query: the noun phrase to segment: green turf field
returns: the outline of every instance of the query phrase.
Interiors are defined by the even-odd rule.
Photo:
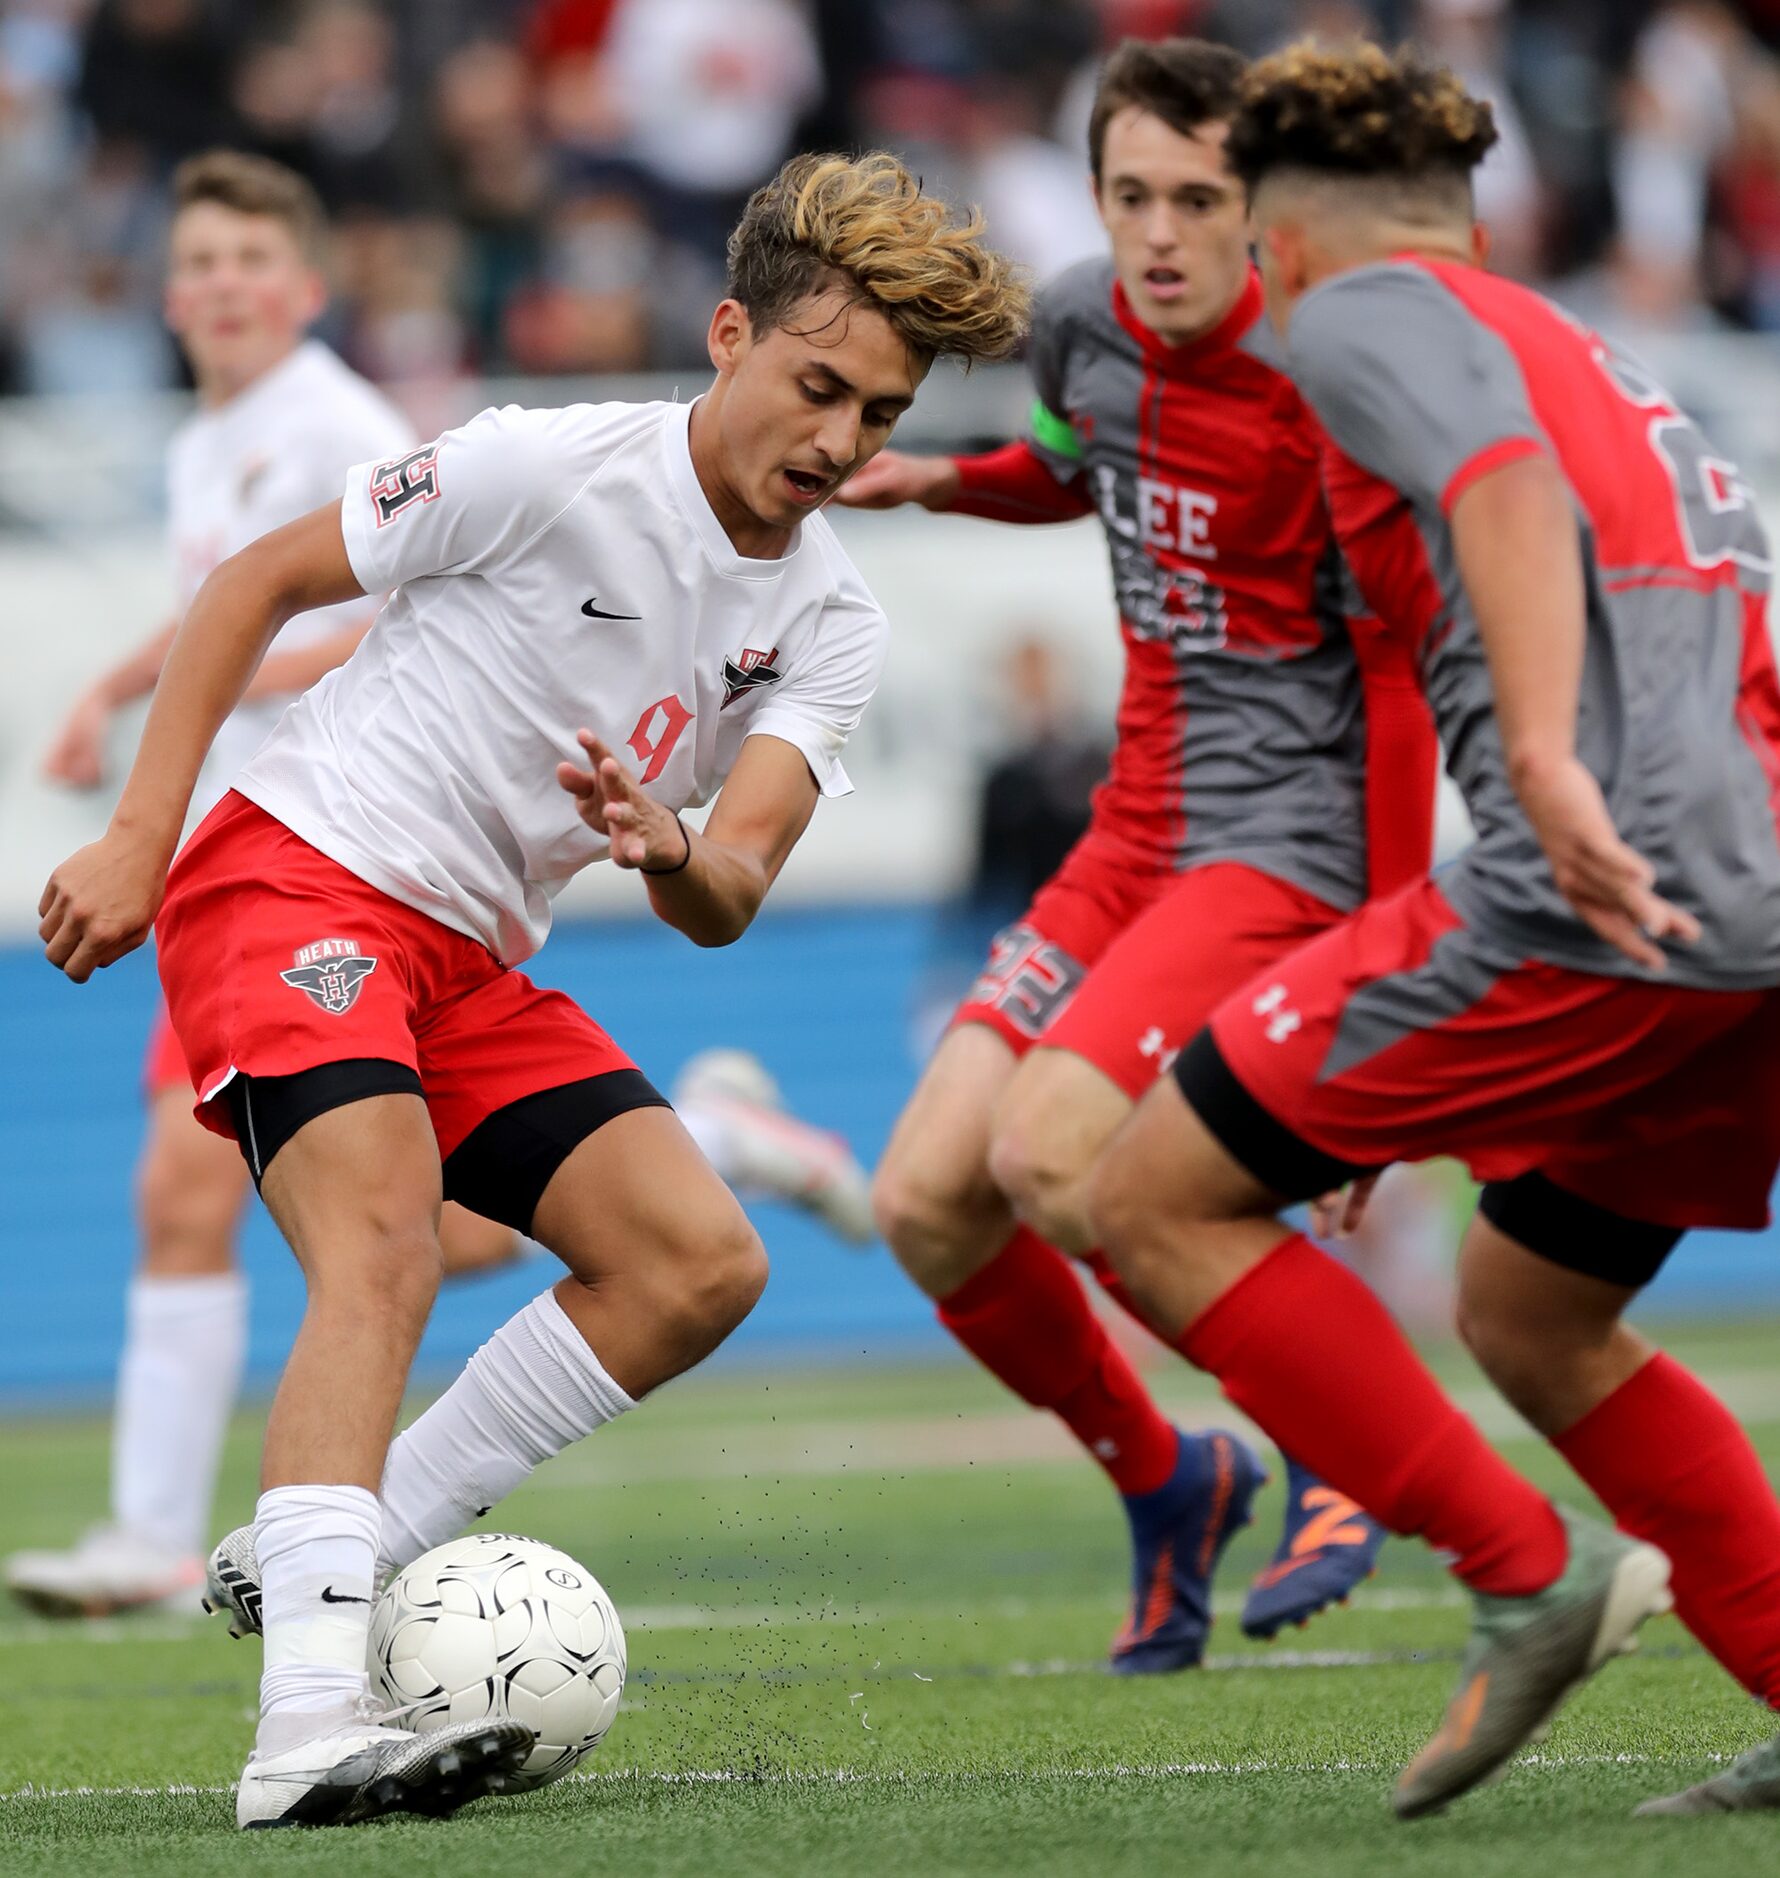
[[[1398,1543],[1355,1604],[1271,1649],[1248,1646],[1227,1616],[1206,1671],[1133,1685],[1103,1674],[1099,1658],[1120,1614],[1121,1533],[1107,1488],[1050,1430],[960,1363],[915,1371],[846,1370],[688,1381],[553,1465],[496,1517],[575,1552],[604,1577],[629,1625],[631,1676],[621,1719],[583,1776],[534,1796],[481,1803],[451,1823],[390,1822],[347,1832],[236,1837],[228,1787],[248,1744],[259,1649],[206,1624],[161,1616],[76,1630],[0,1611],[0,1874],[293,1873],[524,1875],[1021,1873],[1392,1874],[1670,1874],[1681,1861],[1773,1870],[1780,1818],[1632,1822],[1629,1808],[1760,1738],[1763,1719],[1670,1618],[1647,1628],[1644,1653],[1608,1669],[1501,1787],[1472,1796],[1446,1818],[1400,1827],[1385,1810],[1390,1779],[1438,1718],[1464,1632],[1464,1611],[1427,1555]],[[103,1507],[104,1426],[83,1420],[0,1425],[5,1546],[58,1542]],[[1780,1457],[1780,1327],[1761,1325],[1676,1338]],[[1272,1489],[1226,1569],[1226,1607],[1277,1532]],[[224,1517],[249,1510],[256,1427],[244,1418],[232,1443]],[[1167,1367],[1157,1377],[1187,1419],[1217,1419],[1216,1399],[1197,1377]],[[1541,1479],[1573,1493],[1563,1472],[1493,1408],[1485,1421]]]

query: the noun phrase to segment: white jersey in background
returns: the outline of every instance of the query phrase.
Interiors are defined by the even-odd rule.
[[[266,533],[336,499],[345,468],[367,456],[399,455],[417,440],[402,413],[323,344],[309,339],[227,403],[199,411],[177,430],[167,450],[169,525],[179,614],[182,618],[203,582],[219,563]],[[290,702],[280,695],[238,705],[217,735],[194,795],[192,821],[214,805]],[[273,642],[285,652],[340,630],[365,613],[363,600],[295,616]]]
[[[559,761],[581,758],[575,732],[584,726],[606,741],[655,801],[676,810],[706,802],[720,787],[747,736],[766,732],[797,747],[825,795],[850,789],[838,757],[875,687],[886,651],[887,621],[820,513],[800,524],[782,558],[753,560],[737,554],[702,491],[689,451],[690,406],[611,403],[554,410],[493,409],[421,450],[357,467],[347,477],[342,528],[353,571],[367,591],[395,590],[360,652],[297,701],[234,785],[318,850],[383,892],[478,940],[509,965],[533,954],[549,932],[551,900],[571,876],[609,851],[554,779]]]

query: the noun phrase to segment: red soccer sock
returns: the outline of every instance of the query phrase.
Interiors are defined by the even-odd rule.
[[[1544,1588],[1561,1573],[1568,1553],[1562,1524],[1548,1500],[1504,1463],[1440,1389],[1378,1300],[1355,1274],[1296,1235],[1267,1255],[1190,1325],[1177,1344],[1188,1360],[1217,1376],[1228,1398],[1260,1425],[1280,1448],[1398,1534],[1414,1534],[1453,1556],[1455,1573],[1474,1589],[1501,1595],[1522,1595]]]
[[[1771,1706],[1780,1706],[1780,1505],[1748,1436],[1722,1403],[1681,1365],[1659,1353],[1553,1443],[1626,1531],[1669,1554],[1677,1612],[1700,1641],[1742,1685]]]
[[[1028,1403],[1054,1412],[1104,1468],[1121,1494],[1145,1494],[1164,1484],[1179,1453],[1176,1431],[1154,1404],[1143,1382],[1098,1319],[1067,1258],[1022,1226],[996,1258],[938,1305],[939,1320],[987,1368]]]

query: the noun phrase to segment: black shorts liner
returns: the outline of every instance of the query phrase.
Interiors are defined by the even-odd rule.
[[[1262,1185],[1288,1202],[1315,1198],[1375,1169],[1336,1158],[1303,1140],[1265,1109],[1242,1084],[1222,1056],[1208,1028],[1201,1031],[1178,1055],[1172,1072],[1178,1086],[1201,1121],[1231,1155]]]
[[[1498,1231],[1541,1258],[1562,1268],[1618,1286],[1638,1289],[1651,1282],[1686,1230],[1630,1218],[1562,1189],[1535,1169],[1512,1180],[1484,1185],[1478,1211]]]
[[[485,1217],[528,1233],[538,1202],[558,1167],[579,1143],[615,1117],[639,1108],[671,1106],[638,1070],[626,1068],[535,1092],[488,1115],[443,1162],[443,1195]],[[285,1076],[235,1077],[218,1094],[228,1107],[241,1151],[258,1186],[276,1154],[298,1129],[325,1112],[374,1096],[395,1093],[424,1094],[420,1078],[408,1065],[384,1059],[348,1059]]]
[[[627,1067],[537,1092],[491,1113],[444,1161],[444,1196],[481,1215],[529,1234],[536,1207],[556,1170],[580,1142],[622,1114],[647,1107],[672,1108],[640,1071]]]
[[[367,1058],[336,1061],[291,1074],[274,1076],[235,1075],[217,1094],[230,1115],[238,1145],[258,1188],[274,1157],[297,1131],[324,1112],[372,1097],[397,1093],[424,1096],[420,1077],[409,1065],[386,1059]]]

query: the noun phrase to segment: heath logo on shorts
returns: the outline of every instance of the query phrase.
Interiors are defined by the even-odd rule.
[[[377,966],[376,957],[364,953],[356,940],[327,937],[295,950],[293,967],[280,973],[282,980],[305,993],[319,1007],[330,1014],[339,1015],[349,1011],[358,998],[363,982]]]

